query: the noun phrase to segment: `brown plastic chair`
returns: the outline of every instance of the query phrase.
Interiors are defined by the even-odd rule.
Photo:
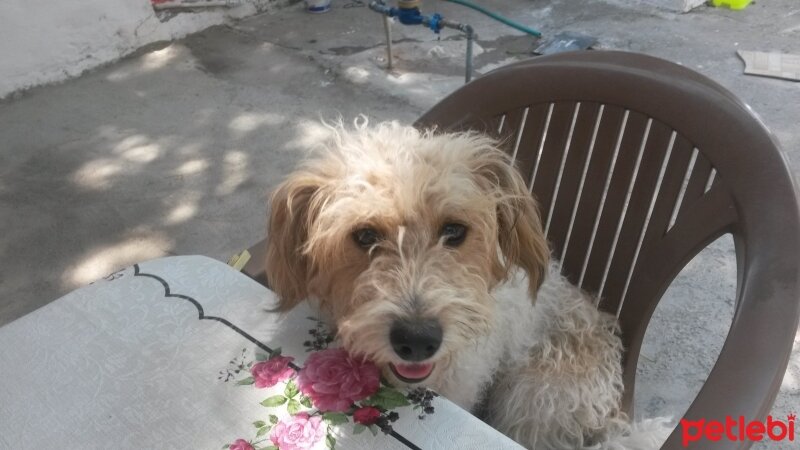
[[[477,129],[503,138],[523,175],[531,183],[554,255],[563,261],[563,273],[586,290],[601,295],[600,307],[619,316],[626,351],[624,407],[631,411],[638,355],[649,319],[666,289],[688,261],[723,233],[733,234],[738,264],[737,302],[732,326],[715,366],[684,418],[691,420],[745,416],[749,420],[765,418],[774,402],[788,362],[800,314],[800,214],[792,175],[774,138],[747,106],[718,84],[684,67],[645,55],[617,52],[578,52],[542,57],[501,68],[465,86],[436,105],[417,122],[418,127],[436,126],[448,130]],[[750,443],[721,440],[703,448],[747,449]],[[679,428],[661,448],[682,449]]]
[[[638,355],[650,317],[665,290],[687,262],[711,242],[727,232],[734,236],[738,268],[737,302],[732,326],[717,363],[684,418],[724,421],[725,416],[763,419],[771,408],[785,372],[800,314],[798,279],[800,275],[800,215],[792,176],[773,137],[747,106],[715,82],[678,65],[644,55],[616,52],[577,52],[542,57],[501,68],[468,84],[437,104],[417,122],[417,126],[454,130],[475,129],[503,138],[538,201],[553,254],[563,261],[563,272],[575,283],[601,296],[600,307],[619,316],[626,351],[624,407],[631,412]],[[263,241],[250,249],[254,257],[244,271],[265,284]],[[704,448],[743,449],[750,443],[721,440]],[[679,428],[661,448],[682,449]]]

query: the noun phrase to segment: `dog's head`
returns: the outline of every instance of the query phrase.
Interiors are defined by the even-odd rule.
[[[532,299],[542,280],[547,266],[548,252],[535,202],[508,157],[491,138],[475,133],[447,133],[423,132],[393,123],[384,123],[377,126],[335,127],[321,150],[278,187],[272,195],[268,239],[267,274],[271,286],[278,295],[280,309],[287,310],[306,298],[315,298],[335,322],[342,345],[352,354],[367,356],[381,366],[387,376],[404,383],[418,383],[436,376],[437,368],[447,367],[452,356],[491,330],[495,310],[502,307],[492,296],[492,289],[519,266],[527,275]]]

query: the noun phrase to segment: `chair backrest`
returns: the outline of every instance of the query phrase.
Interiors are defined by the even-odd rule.
[[[737,251],[740,294],[747,257],[774,252],[777,243],[757,237],[784,229],[781,209],[789,212],[787,230],[797,230],[797,207],[792,179],[773,138],[747,107],[718,84],[681,66],[644,55],[618,52],[577,52],[542,57],[501,68],[468,84],[439,103],[417,121],[417,126],[455,130],[474,129],[501,137],[539,203],[542,220],[554,256],[562,261],[562,271],[571,281],[602,298],[599,307],[618,316],[627,352],[625,366],[625,408],[630,408],[638,354],[651,314],[670,283],[689,260],[720,235],[733,232]],[[796,261],[775,277],[798,277]],[[789,248],[798,249],[797,236],[789,236]],[[784,259],[785,250],[769,257]]]

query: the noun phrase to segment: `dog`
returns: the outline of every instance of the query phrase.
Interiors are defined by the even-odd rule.
[[[277,187],[271,197],[266,264],[269,283],[279,299],[278,310],[285,311],[308,299],[329,319],[342,346],[350,353],[373,360],[395,386],[427,386],[465,409],[478,413],[492,426],[529,449],[657,449],[671,429],[656,420],[633,425],[619,406],[623,390],[621,362],[623,350],[614,316],[599,312],[590,296],[564,279],[551,257],[535,201],[513,163],[496,140],[476,132],[445,133],[387,122],[373,126],[357,120],[352,127],[327,125],[329,136],[315,146],[305,163]]]

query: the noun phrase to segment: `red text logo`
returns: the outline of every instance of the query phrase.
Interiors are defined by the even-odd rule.
[[[732,441],[743,441],[747,440],[755,442],[765,440],[794,442],[795,438],[795,422],[796,416],[790,413],[785,421],[768,416],[766,421],[751,421],[747,422],[743,416],[736,418],[727,415],[724,423],[719,421],[700,419],[693,422],[682,418],[680,422],[682,430],[682,444],[685,448],[691,443],[703,440],[714,441],[725,439]]]

